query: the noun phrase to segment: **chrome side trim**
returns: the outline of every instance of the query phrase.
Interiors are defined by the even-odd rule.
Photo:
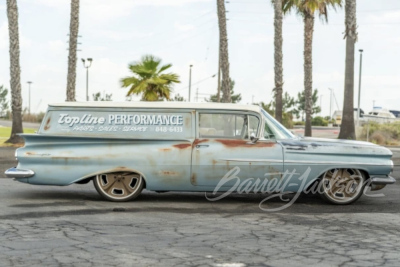
[[[328,164],[332,165],[336,164],[345,165],[361,165],[378,166],[392,166],[389,164],[378,164],[374,163],[356,162],[338,162],[330,161],[332,162],[316,161],[300,161],[288,160],[283,161],[286,163],[290,163],[311,164],[315,165],[324,164]]]
[[[371,183],[373,185],[379,185],[394,184],[396,181],[397,180],[392,177],[388,176],[389,177],[370,177]]]
[[[17,169],[16,166],[5,171],[5,174],[7,178],[27,178],[31,177],[35,174],[34,171],[26,169]]]
[[[244,162],[265,162],[278,163],[282,163],[285,161],[281,160],[271,160],[255,159],[219,159],[219,160],[223,161],[227,161]]]

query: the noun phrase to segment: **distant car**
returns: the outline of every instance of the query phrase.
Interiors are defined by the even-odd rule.
[[[323,189],[320,193],[329,202],[337,204],[348,204],[357,200],[363,193],[364,187],[369,186],[373,190],[378,190],[396,181],[390,175],[393,169],[392,152],[388,149],[371,143],[345,140],[307,138],[296,137],[259,106],[210,103],[133,102],[118,103],[112,102],[78,103],[69,102],[50,105],[37,134],[21,134],[25,141],[25,147],[17,149],[15,156],[19,162],[17,167],[5,171],[6,176],[25,183],[40,185],[67,185],[92,181],[99,194],[109,201],[126,201],[136,198],[144,188],[153,191],[228,191],[239,183],[248,186],[259,177],[264,184],[253,184],[258,187],[263,185],[271,192],[300,192],[316,184]]]

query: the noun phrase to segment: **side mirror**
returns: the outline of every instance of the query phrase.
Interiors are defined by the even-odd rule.
[[[254,133],[253,132],[250,136],[251,143],[255,144],[255,143],[260,139],[256,137]]]

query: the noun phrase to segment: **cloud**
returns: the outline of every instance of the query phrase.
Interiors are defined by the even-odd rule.
[[[80,11],[81,15],[89,17],[92,20],[100,21],[104,21],[128,16],[133,12],[135,7],[146,6],[177,6],[190,4],[198,2],[211,2],[211,0],[145,0],[147,1],[139,0],[120,0],[116,1],[102,0],[88,0],[80,2]],[[37,3],[50,7],[63,9],[70,8],[70,0],[37,0],[36,4]]]
[[[265,34],[252,34],[244,39],[245,42],[251,44],[258,44],[269,43],[273,42],[273,37],[269,35]]]
[[[370,21],[376,23],[396,23],[400,22],[400,11],[398,10],[396,11],[389,11],[382,13],[375,13],[371,15],[368,16],[368,20],[365,21]]]
[[[60,40],[52,40],[54,41],[50,41],[47,43],[49,50],[57,53],[64,52],[67,46],[66,43]]]
[[[3,40],[0,43],[0,49],[4,49],[8,48],[8,27],[7,22],[4,22],[0,27],[0,40]]]
[[[175,22],[174,27],[180,31],[188,31],[193,30],[195,29],[194,25],[190,24],[182,24],[178,22]]]
[[[119,6],[123,9],[124,7],[145,6],[172,6],[189,4],[197,2],[211,2],[211,0],[145,0],[147,1],[139,0],[118,0],[117,3],[107,0],[87,0],[83,2],[81,0],[81,5],[87,4],[93,6],[98,5]],[[70,0],[37,0],[36,2],[46,6],[57,7],[65,7],[65,5],[70,5]],[[24,0],[27,2],[29,0]],[[0,4],[0,9],[2,6]]]
[[[154,34],[151,32],[140,32],[133,30],[129,32],[129,35],[125,32],[119,32],[115,30],[107,30],[99,29],[94,32],[95,36],[99,38],[112,40],[113,41],[119,41],[117,42],[124,41],[137,41],[138,39],[142,39],[152,37]],[[134,36],[134,39],[131,37]]]

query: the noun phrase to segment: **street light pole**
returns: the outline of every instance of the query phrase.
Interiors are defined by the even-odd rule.
[[[32,81],[29,81],[27,82],[29,86],[29,114],[31,114],[31,93],[30,92]]]
[[[360,116],[360,102],[361,86],[361,81],[362,65],[362,55],[363,49],[359,49],[360,55],[360,60],[359,77],[359,83],[358,98],[358,102],[357,119],[357,125],[359,128],[360,124],[359,126]]]
[[[192,66],[194,65],[190,65],[189,76],[189,93],[188,102],[191,102],[191,80]]]
[[[81,61],[82,59],[83,64],[86,69],[86,101],[89,101],[89,97],[88,90],[89,86],[88,82],[89,74],[88,70],[90,67],[92,63],[93,58],[88,58],[85,60],[85,59],[82,58]],[[86,64],[86,61],[87,59],[88,64]]]
[[[332,95],[333,89],[332,88],[328,88],[330,91],[330,112],[329,115],[331,121],[332,118]]]

